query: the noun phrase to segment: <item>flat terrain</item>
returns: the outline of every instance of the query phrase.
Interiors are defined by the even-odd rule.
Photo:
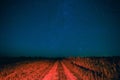
[[[32,59],[33,58],[26,59],[21,58],[17,59],[18,58],[11,59],[5,58],[1,59],[0,66],[0,80],[120,80],[120,58],[118,57],[104,57],[100,58],[92,57],[88,58],[74,57],[70,57],[72,58],[54,59],[40,59],[36,58]]]

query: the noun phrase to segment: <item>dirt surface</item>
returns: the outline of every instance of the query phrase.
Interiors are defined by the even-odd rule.
[[[49,60],[43,60],[29,61],[19,62],[14,65],[11,66],[10,64],[6,65],[4,65],[4,68],[0,69],[0,80],[120,80],[118,79],[120,76],[120,69],[119,60],[116,62],[118,63],[110,62],[109,61],[104,59],[99,61],[91,59],[83,59],[79,58],[81,59],[74,59],[56,60],[53,61]],[[98,63],[100,64],[97,64]]]

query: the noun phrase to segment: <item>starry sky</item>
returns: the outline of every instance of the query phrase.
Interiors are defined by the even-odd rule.
[[[75,56],[116,56],[120,55],[120,1],[118,0],[0,0],[0,56],[41,56],[54,57]]]

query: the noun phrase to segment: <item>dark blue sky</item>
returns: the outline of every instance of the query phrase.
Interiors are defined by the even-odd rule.
[[[53,56],[51,57],[58,56],[108,56],[119,55],[120,51],[120,1],[118,0],[2,0],[4,1],[0,1],[0,50],[1,56]]]

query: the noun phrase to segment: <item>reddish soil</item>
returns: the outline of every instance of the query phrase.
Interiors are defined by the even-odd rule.
[[[19,62],[14,65],[15,66],[8,64],[10,65],[5,65],[0,71],[0,80],[119,80],[120,76],[120,61],[118,60],[117,59],[117,63],[109,61],[110,60],[102,59],[97,59],[81,58],[67,58],[69,59],[57,60],[43,60],[29,61]]]

